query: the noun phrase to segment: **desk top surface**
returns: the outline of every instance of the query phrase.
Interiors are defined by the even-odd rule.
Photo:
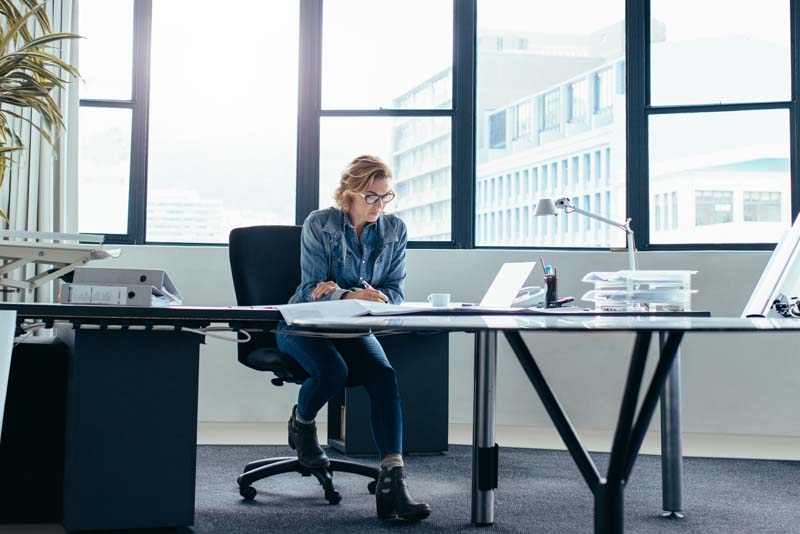
[[[20,319],[42,319],[83,321],[100,320],[105,322],[124,321],[175,322],[238,323],[249,324],[280,321],[282,317],[276,306],[171,306],[163,307],[95,305],[44,303],[6,303],[0,303],[0,310],[15,310]],[[458,316],[468,317],[488,314],[476,308],[463,308],[458,310]],[[686,315],[699,316],[708,315],[707,312],[660,312],[652,314],[665,316]],[[633,312],[605,312],[600,315],[624,316],[629,315],[641,315]],[[566,309],[564,315],[576,314],[583,317],[588,315],[595,316],[595,312],[577,312]],[[522,312],[537,317],[545,313],[532,310]],[[417,312],[403,318],[408,319],[422,314]],[[439,318],[450,319],[451,315],[440,315]],[[547,312],[549,317],[554,312]]]
[[[576,316],[518,316],[512,315],[490,316],[438,316],[377,317],[365,317],[334,319],[302,320],[295,323],[300,327],[307,327],[313,329],[346,331],[431,330],[465,331],[482,330],[568,331],[684,331],[703,332],[800,331],[800,320],[779,318],[730,318],[643,316]]]
[[[411,331],[426,330],[469,331],[481,330],[576,331],[696,331],[719,332],[754,331],[800,331],[800,320],[763,318],[751,319],[703,317],[704,312],[686,312],[682,314],[651,314],[611,313],[599,314],[585,312],[560,315],[545,314],[537,315],[445,315],[377,316],[310,319],[300,321],[299,325],[317,330],[338,331],[400,330]],[[198,324],[227,323],[232,326],[245,328],[279,321],[281,316],[277,308],[268,306],[252,307],[225,306],[221,307],[197,307],[185,306],[151,307],[49,304],[45,303],[0,303],[0,310],[15,310],[19,320],[64,320],[79,323],[164,323],[189,325]]]
[[[11,310],[16,311],[19,319],[58,320],[81,322],[101,321],[106,323],[125,322],[176,323],[207,324],[221,322],[225,323],[276,322],[282,318],[276,307],[240,307],[236,306],[216,307],[171,306],[163,307],[90,305],[39,303],[0,303],[0,310]]]

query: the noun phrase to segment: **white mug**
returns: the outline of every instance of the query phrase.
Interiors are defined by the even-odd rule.
[[[427,298],[428,302],[434,307],[448,307],[450,303],[450,293],[432,293]]]

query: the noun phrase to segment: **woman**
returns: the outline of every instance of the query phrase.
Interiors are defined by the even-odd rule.
[[[336,207],[315,211],[304,222],[301,241],[301,282],[289,303],[345,299],[354,299],[399,304],[404,297],[406,226],[398,217],[383,214],[384,206],[396,196],[390,188],[391,170],[379,159],[372,156],[358,156],[343,170],[335,195]],[[277,339],[279,349],[293,357],[310,375],[302,385],[289,422],[289,445],[297,449],[299,462],[308,467],[326,467],[330,462],[319,444],[314,421],[319,409],[346,385],[363,385],[368,392],[371,404],[371,427],[374,440],[381,457],[381,470],[376,489],[377,515],[383,519],[398,517],[408,520],[422,520],[430,515],[430,507],[424,503],[416,503],[408,493],[402,456],[402,421],[399,391],[394,371],[378,341],[373,335],[336,340],[292,335],[293,327],[280,323]]]

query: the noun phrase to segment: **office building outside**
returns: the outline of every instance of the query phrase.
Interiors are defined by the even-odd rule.
[[[625,246],[624,233],[600,222],[578,215],[533,217],[538,198],[571,197],[575,206],[621,222],[625,221],[626,188],[624,23],[619,23],[587,35],[530,34],[526,35],[484,34],[479,37],[476,128],[475,241],[480,246],[559,246],[594,247]],[[729,242],[733,231],[737,240],[756,242],[769,240],[790,222],[788,130],[770,132],[760,126],[760,116],[741,116],[738,129],[759,130],[758,142],[734,130],[711,143],[702,137],[703,126],[676,136],[670,125],[651,124],[650,231],[653,243]],[[450,126],[448,118],[403,118],[395,121],[392,163],[395,170],[398,201],[394,211],[408,223],[410,240],[450,240]],[[654,77],[661,84],[686,83],[679,73],[683,51],[718,47],[720,42],[693,43],[691,48],[665,41],[665,27],[656,21],[652,30],[654,62],[662,68]],[[408,102],[434,108],[452,105],[444,84],[452,84],[452,72],[448,68],[395,99],[396,108],[407,107]],[[735,39],[723,39],[732,54],[757,52],[781,60],[781,46]],[[715,118],[700,118],[711,124]]]

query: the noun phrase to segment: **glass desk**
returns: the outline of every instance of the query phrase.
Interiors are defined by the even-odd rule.
[[[503,333],[548,413],[594,497],[595,502],[594,521],[596,534],[623,534],[624,490],[662,390],[674,366],[681,342],[686,333],[758,333],[800,332],[800,320],[760,318],[756,319],[648,316],[520,316],[438,315],[433,316],[334,318],[322,320],[303,320],[296,323],[317,331],[356,332],[379,332],[437,331],[470,332],[475,334],[474,357],[475,364],[474,387],[472,492],[472,522],[477,525],[491,525],[494,521],[494,491],[497,486],[498,447],[495,443],[495,407],[497,352],[497,333]],[[563,408],[554,394],[521,336],[521,332],[602,334],[612,332],[633,332],[635,339],[613,441],[608,471],[602,475],[583,445]],[[653,334],[658,334],[660,350],[655,371],[648,384],[645,380],[644,373]],[[637,404],[642,388],[645,396],[637,410]]]

